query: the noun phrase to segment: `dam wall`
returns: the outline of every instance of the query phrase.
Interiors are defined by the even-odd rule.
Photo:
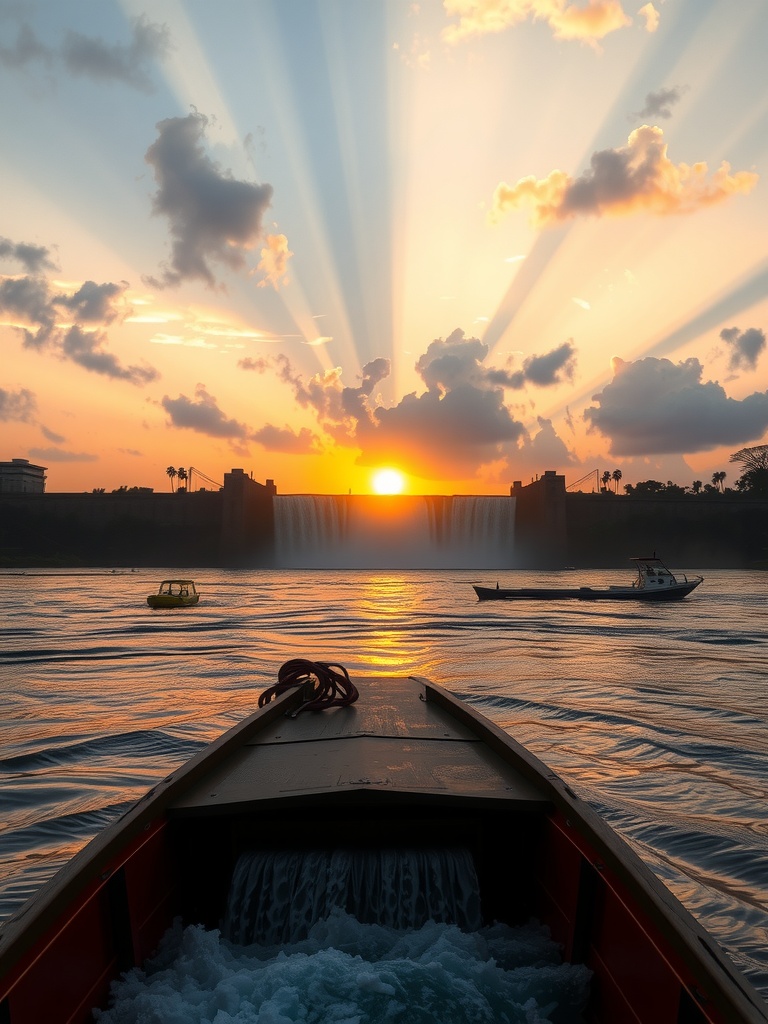
[[[388,569],[427,568],[506,569],[627,568],[629,558],[655,552],[677,569],[748,568],[768,560],[768,501],[730,493],[651,498],[600,493],[567,493],[563,476],[551,470],[529,484],[513,483],[509,496],[442,496],[278,495],[273,480],[259,483],[241,469],[232,469],[219,491],[156,493],[138,488],[111,493],[0,494],[0,567],[93,567],[376,568]]]

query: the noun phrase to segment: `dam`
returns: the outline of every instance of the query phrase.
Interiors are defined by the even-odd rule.
[[[341,568],[385,569],[502,568],[512,566],[514,543],[515,499],[507,496],[451,496],[277,495],[273,498],[275,568]]]

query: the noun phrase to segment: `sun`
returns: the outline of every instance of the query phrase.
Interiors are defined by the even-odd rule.
[[[404,478],[402,473],[396,469],[390,468],[382,468],[375,472],[372,479],[373,489],[377,494],[386,495],[398,494],[402,492],[405,483]]]

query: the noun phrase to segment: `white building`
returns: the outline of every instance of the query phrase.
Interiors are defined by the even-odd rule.
[[[0,493],[45,493],[46,467],[30,464],[27,459],[16,458],[8,462],[0,462]]]

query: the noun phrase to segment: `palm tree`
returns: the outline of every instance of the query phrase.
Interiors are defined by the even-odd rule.
[[[182,482],[184,482],[184,490],[186,490],[186,483],[188,476],[186,469],[182,467],[180,467],[177,472],[179,483],[179,490],[182,486]]]
[[[172,493],[174,489],[174,480],[177,475],[177,471],[175,467],[170,466],[166,469],[166,473],[170,478]]]
[[[720,471],[714,473],[712,477],[712,482],[715,486],[721,493],[724,492],[724,481],[726,477],[726,473],[724,471]]]
[[[623,475],[621,469],[615,469],[612,474],[612,478],[614,482],[615,487],[615,491],[618,495],[619,484],[621,480]]]
[[[603,472],[601,480],[603,485],[603,491],[607,490],[609,483],[611,479],[611,472],[607,470]]]

